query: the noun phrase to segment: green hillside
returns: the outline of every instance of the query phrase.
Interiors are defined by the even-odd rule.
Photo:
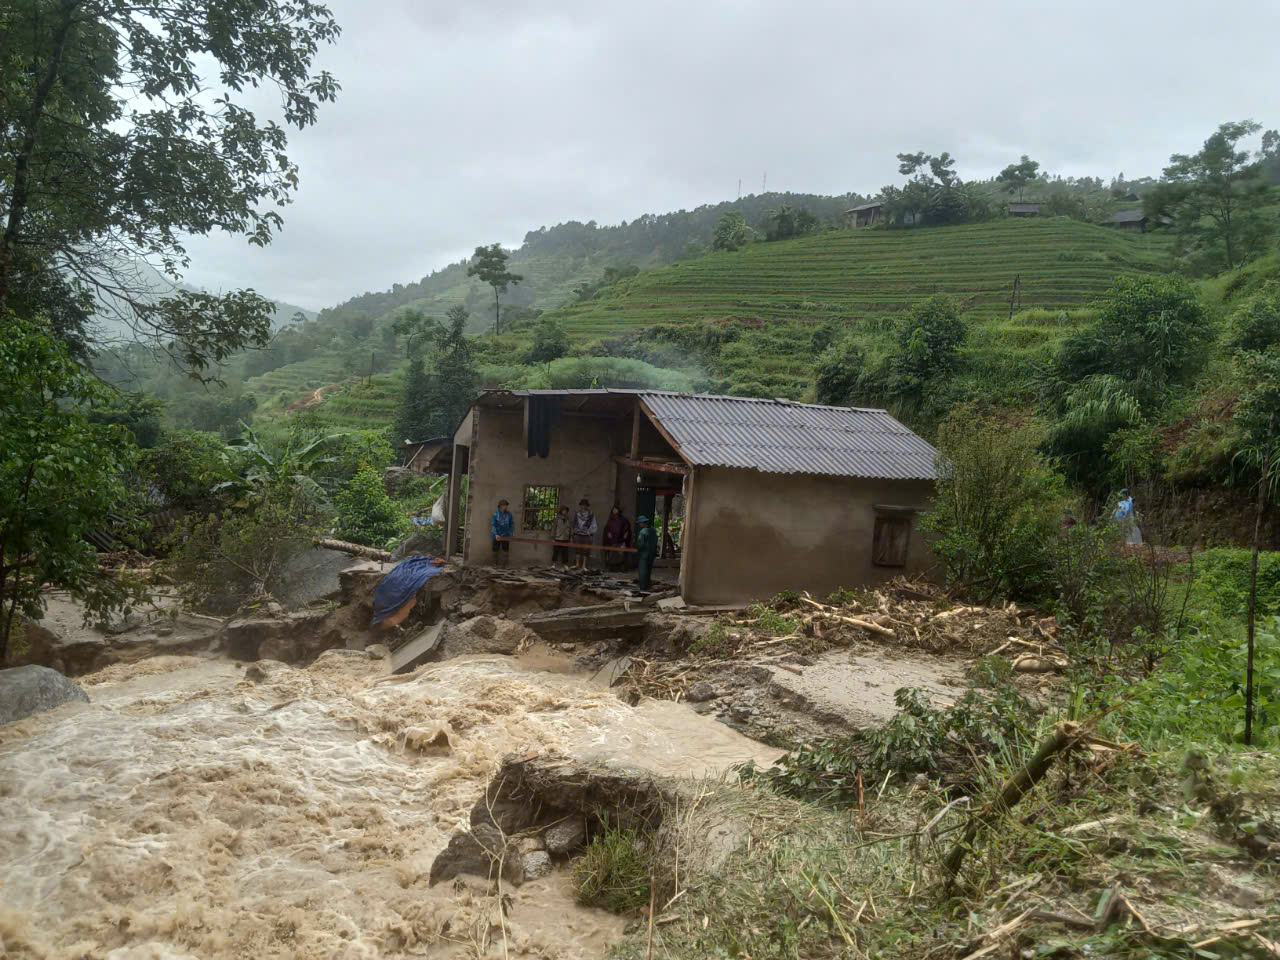
[[[960,298],[966,311],[984,319],[1007,314],[1015,278],[1020,278],[1020,307],[1064,308],[1085,304],[1104,290],[1117,273],[1127,271],[1164,271],[1170,268],[1171,241],[1160,235],[1125,233],[1065,218],[1045,218],[915,230],[842,230],[774,244],[755,244],[734,253],[718,253],[642,274],[619,285],[611,296],[557,310],[567,329],[578,336],[602,336],[651,324],[695,319],[826,320],[854,321],[885,313],[899,313],[934,293]]]
[[[564,326],[570,337],[570,357],[542,366],[521,366],[519,360],[532,341],[532,327],[481,339],[477,349],[486,385],[559,386],[621,385],[613,358],[685,374],[692,389],[813,399],[814,337],[853,336],[871,357],[888,350],[897,319],[915,303],[937,293],[958,299],[969,331],[963,377],[974,383],[999,383],[1006,399],[1016,400],[1035,359],[1047,356],[1052,345],[1094,315],[1088,305],[1105,292],[1117,274],[1166,272],[1171,266],[1171,240],[1164,235],[1124,233],[1062,217],[914,230],[835,230],[788,241],[753,244],[738,252],[710,254],[643,273],[605,289],[588,301],[567,305],[544,315]],[[314,409],[335,426],[377,428],[392,422],[399,382],[395,372],[367,384],[351,379]],[[343,380],[337,355],[281,368],[246,384],[278,410],[277,391],[301,392]]]

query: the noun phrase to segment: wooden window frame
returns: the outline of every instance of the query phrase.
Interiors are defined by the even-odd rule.
[[[911,537],[914,531],[914,521],[919,509],[911,507],[878,504],[873,506],[875,518],[871,548],[871,561],[873,566],[885,568],[901,569],[906,567],[909,561]],[[888,531],[899,525],[903,531],[901,542],[900,555],[887,559],[882,545]]]
[[[525,484],[522,488],[522,496],[520,508],[521,532],[533,532],[550,531],[554,529],[555,518],[561,505],[562,491],[560,486],[551,484]],[[554,491],[555,504],[544,503],[530,507],[530,494],[534,491]],[[531,510],[538,512],[549,511],[544,523],[529,524],[529,518]]]

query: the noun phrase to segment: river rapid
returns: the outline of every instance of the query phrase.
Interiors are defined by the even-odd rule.
[[[512,752],[556,751],[606,764],[647,768],[667,775],[712,776],[748,757],[767,764],[778,754],[679,704],[653,701],[631,708],[595,679],[566,672],[553,656],[464,658],[430,666],[412,677],[388,677],[385,661],[333,650],[307,668],[162,656],[79,679],[92,699],[0,728],[0,957],[67,960],[184,960],[188,958],[599,957],[621,933],[623,920],[576,904],[567,868],[510,891],[505,913],[482,880],[427,886],[431,862],[468,815],[501,757]]]

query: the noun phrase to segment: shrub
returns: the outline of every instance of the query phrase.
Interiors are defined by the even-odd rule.
[[[816,371],[816,397],[818,403],[830,405],[849,405],[855,402],[866,363],[864,352],[850,339],[846,339],[825,350],[818,359]]]
[[[183,509],[207,512],[212,509],[216,499],[214,489],[218,484],[231,480],[233,473],[226,445],[215,435],[192,430],[185,430],[167,434],[157,446],[142,453],[141,467],[154,481],[158,491],[169,504]]]
[[[1063,479],[1038,452],[1035,437],[1027,430],[981,419],[967,409],[955,412],[940,428],[937,491],[934,509],[922,518],[921,526],[937,535],[933,548],[944,565],[948,581],[959,586],[967,596],[986,602],[998,596],[1036,598],[1048,595],[1051,585],[1051,555],[1057,543],[1064,488]]]
[[[636,831],[609,825],[608,817],[603,817],[603,830],[593,838],[574,867],[574,879],[578,889],[577,898],[582,905],[598,907],[617,913],[623,913],[649,906],[651,873],[643,841]]]
[[[381,472],[368,464],[360,468],[347,487],[335,497],[338,516],[337,535],[345,539],[372,546],[381,546],[401,532],[405,519],[396,502],[386,493]]]

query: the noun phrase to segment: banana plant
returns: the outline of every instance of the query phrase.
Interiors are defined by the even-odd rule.
[[[292,485],[309,498],[318,501],[327,500],[327,488],[333,482],[325,477],[318,481],[313,475],[324,465],[336,462],[337,457],[328,454],[333,444],[344,435],[334,434],[308,439],[290,438],[278,452],[263,442],[252,428],[242,422],[243,431],[240,437],[229,445],[240,457],[239,475],[235,479],[218,484],[214,490],[233,490],[238,505],[242,505],[265,490],[278,488],[283,485]]]

